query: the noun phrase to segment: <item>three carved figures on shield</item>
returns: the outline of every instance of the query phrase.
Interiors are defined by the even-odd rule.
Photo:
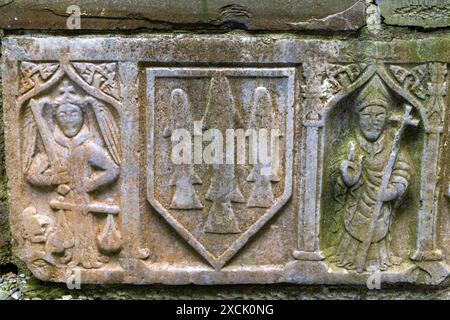
[[[51,100],[31,100],[25,111],[23,170],[25,178],[32,186],[49,192],[49,204],[52,214],[45,214],[32,205],[24,209],[24,235],[30,245],[40,245],[42,248],[32,260],[39,260],[54,266],[82,267],[87,269],[98,268],[108,261],[108,256],[119,252],[122,246],[119,228],[115,219],[120,210],[113,196],[105,196],[104,187],[111,185],[118,179],[120,164],[120,150],[119,131],[111,111],[104,105],[92,97],[82,97],[76,93],[74,87],[65,79],[60,85],[58,98]]]
[[[228,159],[226,147],[221,145],[219,154],[212,165],[212,172],[205,198],[211,203],[203,229],[205,233],[224,234],[235,234],[243,232],[239,225],[239,220],[233,209],[233,203],[247,203],[247,208],[271,208],[275,198],[271,185],[280,181],[276,165],[272,159],[275,152],[271,150],[271,141],[258,141],[257,132],[263,128],[267,132],[278,128],[276,109],[269,90],[265,87],[261,86],[254,89],[251,110],[251,115],[248,128],[256,132],[255,136],[248,134],[249,144],[255,157],[251,171],[246,180],[253,185],[251,194],[246,200],[239,184],[236,164]],[[211,77],[206,100],[206,109],[202,119],[200,131],[211,129],[216,130],[225,135],[228,129],[244,129],[244,122],[235,101],[229,80],[224,76]],[[191,164],[175,164],[168,185],[176,187],[171,203],[171,209],[180,210],[200,210],[204,207],[196,192],[195,185],[204,184],[203,179],[198,176],[190,159]],[[192,104],[186,91],[180,88],[176,88],[171,92],[169,121],[164,131],[164,137],[172,139],[173,147],[180,143],[177,139],[173,139],[172,135],[176,129],[183,129],[192,128],[193,119],[192,110]],[[265,143],[268,162],[264,163],[257,157],[259,148]],[[208,135],[208,131],[200,132],[190,129],[190,135],[201,134]]]

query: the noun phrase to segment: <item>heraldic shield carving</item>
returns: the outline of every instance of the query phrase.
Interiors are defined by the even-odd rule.
[[[288,68],[261,69],[229,68],[219,69],[197,68],[148,68],[147,72],[148,90],[148,128],[154,128],[148,134],[148,199],[156,211],[212,266],[217,269],[222,267],[275,215],[291,196],[292,188],[293,109],[294,71]],[[184,151],[185,163],[173,163],[180,141],[179,132],[186,132],[187,147]],[[265,142],[268,147],[263,149],[271,160],[267,163],[257,160],[252,162],[252,157]],[[253,139],[257,136],[258,146]]]

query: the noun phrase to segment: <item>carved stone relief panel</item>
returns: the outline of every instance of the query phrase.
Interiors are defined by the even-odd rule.
[[[118,255],[123,247],[120,222],[121,206],[117,186],[120,175],[122,143],[119,124],[120,112],[120,103],[117,92],[118,84],[116,63],[100,64],[75,62],[41,63],[22,61],[19,65],[19,95],[16,103],[20,120],[17,125],[20,132],[20,160],[17,164],[17,170],[21,170],[23,182],[23,193],[31,195],[29,199],[21,202],[20,222],[16,227],[21,236],[17,238],[20,255],[26,260],[28,268],[39,277],[51,280],[64,278],[75,270],[119,270]]]
[[[255,283],[348,284],[364,285],[376,271],[384,283],[440,284],[448,277],[450,212],[448,144],[448,53],[432,49],[426,57],[421,53],[424,47],[432,48],[432,43],[403,41],[382,42],[309,40],[293,37],[225,35],[206,36],[160,35],[145,37],[6,37],[2,51],[7,172],[14,253],[25,262],[34,275],[44,281],[94,283],[236,284]],[[442,45],[450,45],[445,37]]]
[[[377,74],[364,87],[341,103],[342,109],[336,108],[330,118],[328,126],[329,151],[325,151],[328,167],[325,172],[328,178],[325,184],[324,203],[324,211],[330,215],[324,218],[324,229],[328,231],[323,234],[324,247],[329,251],[330,260],[340,267],[361,272],[372,265],[385,271],[394,266],[401,266],[400,256],[407,255],[414,247],[414,235],[396,231],[412,228],[417,221],[415,216],[408,216],[408,212],[414,212],[413,206],[418,207],[419,190],[416,173],[420,170],[420,152],[414,152],[421,150],[419,132],[406,126],[418,127],[419,120],[412,117],[412,109],[403,102],[399,102]],[[371,243],[364,243],[366,235],[372,233]],[[399,252],[395,255],[393,251],[395,246]],[[333,122],[333,117],[340,117]],[[387,190],[381,193],[380,189]]]

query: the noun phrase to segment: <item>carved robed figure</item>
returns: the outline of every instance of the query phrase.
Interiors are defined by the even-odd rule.
[[[24,144],[24,176],[31,185],[41,188],[50,188],[55,191],[48,205],[55,214],[55,222],[46,240],[44,260],[51,264],[67,264],[72,267],[99,268],[107,260],[106,255],[120,250],[121,237],[113,218],[120,210],[112,198],[102,199],[101,195],[103,188],[111,184],[118,178],[120,161],[119,132],[111,113],[106,107],[92,97],[82,98],[75,93],[74,88],[64,81],[60,89],[61,96],[52,101],[36,101],[32,99],[25,113]],[[94,222],[94,214],[107,215],[103,231],[97,236],[98,227]]]
[[[381,79],[376,74],[358,94],[353,102],[354,127],[350,139],[345,139],[339,148],[340,155],[333,171],[338,172],[335,184],[335,198],[337,202],[337,209],[335,213],[339,226],[336,250],[332,259],[340,267],[361,272],[371,266],[385,270],[394,264],[398,264],[402,261],[392,254],[390,246],[390,235],[395,209],[403,198],[410,182],[411,176],[411,163],[405,150],[401,147],[400,142],[403,126],[410,123],[403,123],[401,129],[395,128],[391,129],[387,127],[387,120],[392,112],[394,103],[391,94]]]

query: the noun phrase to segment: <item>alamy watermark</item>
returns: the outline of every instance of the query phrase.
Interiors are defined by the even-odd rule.
[[[380,290],[381,288],[381,271],[376,267],[369,267],[368,269],[371,273],[368,278],[366,282],[367,287],[369,290],[373,290],[375,289]]]
[[[75,290],[73,289],[80,290],[81,288],[81,271],[79,268],[75,268],[70,270],[71,274],[67,277],[66,281],[66,285],[69,290]]]
[[[269,129],[263,128],[257,129],[253,128],[245,130],[243,129],[228,129],[224,132],[217,129],[210,129],[202,131],[202,121],[194,121],[194,125],[193,132],[184,128],[179,128],[173,131],[171,136],[172,146],[171,159],[172,163],[177,165],[186,164],[203,164],[219,165],[223,164],[256,165],[260,165],[261,175],[268,175],[278,171],[280,164],[280,140],[281,134],[279,129]],[[205,147],[203,142],[210,142]]]
[[[73,30],[77,30],[81,29],[81,10],[79,6],[75,5],[71,5],[67,7],[66,11],[69,15],[69,16],[66,21],[66,25],[68,29]]]

